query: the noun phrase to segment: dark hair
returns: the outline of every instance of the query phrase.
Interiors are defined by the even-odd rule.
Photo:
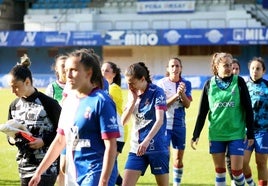
[[[169,62],[172,60],[177,60],[182,68],[182,63],[181,59],[180,59],[177,57],[172,57],[174,58],[170,58],[168,62],[167,66],[169,66]],[[166,71],[166,76],[168,77],[170,75],[168,71]],[[181,79],[181,73],[183,72],[180,72],[179,76]]]
[[[259,57],[255,57],[251,60],[250,61],[248,64],[248,68],[250,68],[250,66],[253,61],[257,61],[260,62],[263,68],[263,71],[267,70],[266,69],[265,63],[263,58]]]
[[[240,64],[238,60],[235,58],[233,58],[232,63],[233,64],[237,64],[239,67],[240,69]]]
[[[115,83],[119,86],[121,86],[121,69],[114,63],[110,61],[107,61],[109,62],[105,62],[109,64],[113,71],[114,74],[115,72],[115,77],[113,79],[113,83]]]
[[[103,79],[101,71],[99,58],[97,54],[95,53],[93,49],[79,49],[69,53],[68,57],[76,57],[80,58],[80,62],[84,67],[86,70],[91,69],[92,69],[91,83],[96,85],[97,86],[102,89],[103,87]]]
[[[22,81],[24,82],[28,77],[30,80],[31,84],[33,83],[32,76],[32,74],[29,68],[31,64],[30,58],[26,55],[28,54],[23,54],[25,55],[20,58],[20,63],[18,63],[10,70],[9,74],[13,76],[16,81]]]
[[[58,62],[58,61],[63,60],[65,60],[69,57],[67,55],[59,54],[60,55],[56,55],[54,58],[54,62],[51,66],[51,70],[54,71],[57,78],[58,80],[59,78],[58,72],[55,71],[55,68]]]
[[[95,53],[94,49],[90,48],[89,49],[85,48],[80,49],[78,50],[81,51],[91,54],[94,59],[95,57],[96,62],[97,60],[98,62],[101,66],[101,60],[100,56]]]
[[[135,63],[131,65],[127,68],[125,72],[125,76],[132,77],[136,79],[141,79],[142,77],[146,77],[145,78],[148,83],[152,83],[150,76],[149,70],[148,69],[145,65],[144,62],[137,62],[139,63]]]

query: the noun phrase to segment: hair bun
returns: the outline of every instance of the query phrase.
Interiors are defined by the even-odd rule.
[[[28,67],[32,64],[31,63],[30,59],[27,54],[24,54],[20,59],[20,65],[27,67]]]

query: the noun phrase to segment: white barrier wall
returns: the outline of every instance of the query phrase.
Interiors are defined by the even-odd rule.
[[[211,74],[210,62],[211,56],[178,56],[179,46],[158,46],[154,47],[154,46],[150,47],[146,46],[121,46],[115,47],[103,46],[103,61],[112,61],[119,65],[122,72],[132,63],[141,61],[145,63],[148,67],[152,76],[155,75],[165,75],[166,71],[166,67],[169,59],[173,57],[178,57],[182,60],[183,66],[183,75],[202,75],[206,76]],[[127,50],[129,55],[122,54]],[[114,54],[116,56],[111,56]]]
[[[80,14],[75,13],[77,14],[41,14],[37,15],[33,14],[34,15],[29,15],[29,14],[24,16],[24,23],[25,27],[24,30],[27,31],[59,31],[57,30],[64,31],[84,31],[93,30],[93,14],[87,13],[88,14],[82,13],[78,13]]]
[[[244,10],[214,11],[210,11],[187,13],[171,14],[140,14],[124,12],[124,14],[116,13],[111,13],[95,12],[94,9],[86,8],[79,11],[72,10],[64,11],[59,9],[47,10],[33,9],[28,11],[24,18],[25,31],[67,31],[88,31],[92,30],[97,31],[102,31],[116,29],[168,29],[172,28],[176,29],[185,28],[218,28],[241,27],[262,27],[261,23],[257,21],[253,18]]]

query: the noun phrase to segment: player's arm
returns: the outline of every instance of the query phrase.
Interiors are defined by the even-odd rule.
[[[104,186],[108,185],[109,179],[113,169],[116,158],[117,153],[117,149],[116,138],[111,138],[109,139],[105,139],[104,141],[105,149],[103,161],[102,172],[100,178],[99,185],[97,186]]]
[[[47,170],[52,163],[56,160],[65,146],[65,139],[64,135],[58,133],[53,141],[50,146],[45,156],[40,164],[37,169],[34,175],[29,183],[29,186],[37,186],[41,179],[41,176],[45,170]]]
[[[125,107],[121,117],[121,121],[123,125],[126,125],[130,118],[134,110],[136,101],[138,97],[137,93],[131,90],[129,90],[128,93],[128,102]]]

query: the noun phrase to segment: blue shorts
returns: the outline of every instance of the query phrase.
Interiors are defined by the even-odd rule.
[[[170,143],[171,143],[173,148],[176,149],[183,150],[185,149],[186,133],[186,127],[178,126],[180,127],[176,126],[171,130],[167,129],[167,138],[168,146],[170,146],[169,142]]]
[[[144,174],[149,164],[151,168],[151,173],[155,175],[159,175],[169,173],[169,152],[167,151],[163,152],[159,152],[147,153],[146,154],[142,156],[138,156],[134,153],[129,153],[127,161],[125,167],[125,169],[141,171],[142,172],[141,175],[145,175]]]
[[[262,154],[268,154],[268,132],[259,132],[254,134],[254,144],[252,146],[248,147],[247,146],[247,142],[245,148],[246,150],[253,151],[255,148],[255,152]]]
[[[227,151],[229,155],[239,155],[243,156],[244,154],[244,146],[245,144],[243,139],[239,139],[241,140],[224,141],[210,141],[210,154],[219,153],[225,153]]]

